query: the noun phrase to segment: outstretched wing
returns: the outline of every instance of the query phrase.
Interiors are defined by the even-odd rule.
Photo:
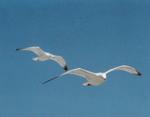
[[[142,75],[138,70],[133,67],[126,65],[123,65],[116,67],[109,70],[105,72],[107,74],[111,72],[116,70],[125,71],[135,75],[141,76]]]
[[[80,68],[75,68],[77,69],[73,69],[66,72],[58,76],[52,78],[42,83],[43,84],[47,83],[48,82],[61,77],[65,75],[71,74],[79,76],[84,78],[89,81],[90,79],[91,81],[91,78],[95,77],[95,73],[93,72],[91,72],[87,70]]]
[[[22,48],[18,48],[16,49],[17,51],[20,50],[26,51],[30,51],[34,53],[39,56],[45,55],[45,53],[41,48],[37,46],[33,46],[33,47]]]
[[[62,56],[58,56],[56,55],[52,57],[52,61],[53,60],[59,64],[60,66],[64,68],[64,71],[65,69],[67,72],[68,68],[68,67],[65,60]]]
[[[63,75],[71,74],[79,76],[87,79],[87,80],[91,77],[95,76],[95,73],[81,68],[77,68],[75,69],[69,70],[69,71],[62,74]]]

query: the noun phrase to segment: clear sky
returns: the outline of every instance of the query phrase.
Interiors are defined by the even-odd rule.
[[[150,117],[150,84],[150,77],[149,73],[150,59],[150,4],[149,0],[67,0],[7,0],[0,0],[0,71],[0,116],[3,117],[101,117]],[[70,68],[82,67],[95,72],[102,72],[116,66],[124,64],[131,65],[140,70],[143,74],[142,78],[123,72],[114,72],[110,74],[107,80],[103,85],[96,87],[83,87],[81,83],[86,82],[82,78],[75,76],[66,76],[58,80],[58,79],[45,85],[41,85],[41,82],[50,78],[63,72],[63,71],[56,63],[49,61],[41,63],[36,63],[31,60],[34,54],[25,52],[16,52],[15,49],[19,47],[26,47],[34,45],[40,46],[45,50],[52,53],[64,56],[68,63]]]

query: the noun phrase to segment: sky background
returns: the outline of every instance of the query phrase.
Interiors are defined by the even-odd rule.
[[[150,90],[150,77],[149,73],[150,57],[150,12],[150,0],[67,0],[0,0],[0,71],[0,116],[3,117],[101,117],[150,117]],[[141,78],[124,72],[114,72],[110,74],[106,82],[100,86],[96,87],[83,87],[82,84],[86,81],[80,77],[68,75],[58,80],[58,79],[45,85],[41,85],[41,82],[46,80],[63,72],[63,70],[54,62],[50,61],[38,63],[32,61],[31,59],[35,56],[33,53],[23,52],[15,52],[16,48],[28,47],[29,46],[39,46],[49,52],[56,54],[61,55],[66,59],[70,69],[80,67],[96,72],[102,72],[116,66],[124,64],[131,65],[137,68],[144,74]]]

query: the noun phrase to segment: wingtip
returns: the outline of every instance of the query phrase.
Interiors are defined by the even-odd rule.
[[[142,73],[138,72],[137,73],[138,76],[142,76]]]
[[[56,76],[43,82],[42,83],[43,85],[47,83],[60,77],[61,76]]]
[[[49,82],[51,80],[48,80],[41,83],[43,85]]]
[[[66,66],[68,65],[64,66],[64,70],[67,71],[68,71],[68,66]]]
[[[17,48],[16,51],[22,50],[21,49],[21,48]]]
[[[49,81],[45,81],[41,83],[43,85],[47,83]]]

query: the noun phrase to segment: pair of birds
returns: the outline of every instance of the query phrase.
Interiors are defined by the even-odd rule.
[[[143,75],[138,71],[138,70],[131,66],[126,65],[122,65],[117,67],[115,67],[105,72],[103,72],[95,73],[82,68],[79,68],[68,70],[68,67],[66,62],[64,58],[60,56],[56,55],[43,51],[40,47],[36,46],[32,46],[34,47],[21,48],[15,49],[18,51],[30,51],[36,54],[38,56],[32,59],[35,61],[45,61],[50,60],[54,61],[60,65],[65,71],[65,72],[59,75],[49,79],[48,80],[43,82],[42,84],[48,83],[48,82],[53,80],[59,78],[68,74],[76,75],[84,78],[88,81],[84,83],[83,82],[83,86],[96,86],[102,84],[107,78],[107,74],[111,72],[116,70],[123,71],[139,76]]]

